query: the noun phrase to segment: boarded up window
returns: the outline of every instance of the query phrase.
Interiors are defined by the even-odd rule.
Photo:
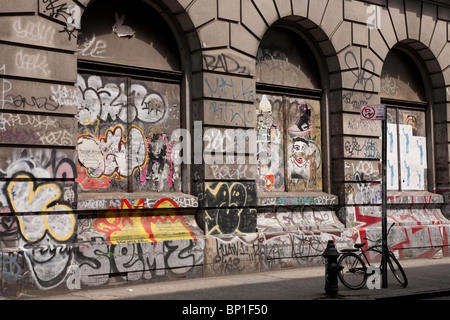
[[[257,112],[257,150],[258,172],[258,191],[309,191],[322,189],[321,133],[320,114],[320,104],[317,100],[297,98],[282,96],[259,94],[257,98],[259,105]]]
[[[387,186],[388,190],[425,190],[427,185],[427,147],[425,127],[425,112],[422,111],[398,108],[388,108],[387,155]]]
[[[320,83],[319,70],[313,54],[307,43],[297,34],[289,29],[279,28],[270,28],[264,36],[258,50],[256,70],[258,92],[257,97],[258,108],[257,113],[257,131],[258,191],[262,192],[317,191],[322,191],[322,155],[320,103]],[[318,99],[305,98],[314,94]]]
[[[181,191],[181,166],[174,163],[172,132],[180,127],[180,63],[178,47],[169,27],[153,8],[141,1],[126,2],[114,0],[98,0],[88,7],[82,19],[77,54],[81,66],[77,83],[79,100],[78,113],[78,179],[80,191],[119,191],[132,192],[141,190],[160,191]]]
[[[174,165],[172,151],[175,141],[171,140],[173,131],[179,127],[180,119],[179,85],[175,84],[138,80],[128,77],[118,77],[100,76],[92,74],[78,74],[78,83],[80,105],[78,116],[79,183],[83,190],[124,190],[128,191],[143,190],[167,191],[174,190],[180,190],[180,166]]]
[[[427,104],[422,101],[425,96],[423,83],[416,65],[407,54],[398,50],[393,50],[388,54],[383,67],[381,81],[381,90],[382,102],[388,104],[387,135],[387,190],[427,190],[427,165],[426,108]]]

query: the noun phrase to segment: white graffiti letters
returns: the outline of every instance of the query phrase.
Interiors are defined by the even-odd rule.
[[[16,66],[21,69],[25,69],[26,70],[31,71],[39,75],[49,76],[50,74],[49,66],[47,62],[47,56],[39,54],[31,54],[25,53],[21,50],[17,52],[15,60]]]

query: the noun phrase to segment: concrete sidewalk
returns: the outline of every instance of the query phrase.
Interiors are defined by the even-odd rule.
[[[435,259],[413,259],[400,261],[407,275],[409,284],[406,289],[400,286],[389,271],[388,288],[370,290],[366,288],[358,290],[350,290],[346,288],[339,282],[339,294],[335,297],[326,296],[324,288],[325,280],[324,275],[325,271],[324,266],[318,267],[288,269],[259,273],[206,278],[199,278],[133,285],[122,285],[92,290],[81,290],[62,295],[31,297],[21,297],[20,300],[173,300],[199,300],[203,301],[218,300],[325,300],[368,300],[406,298],[414,299],[432,297],[438,295],[443,296],[450,295],[450,257]]]

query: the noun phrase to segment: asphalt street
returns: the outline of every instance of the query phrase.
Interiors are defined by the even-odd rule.
[[[240,301],[249,300],[253,301],[296,300],[369,300],[420,299],[444,299],[450,295],[450,257],[432,259],[418,259],[400,260],[408,278],[408,285],[405,289],[397,282],[389,271],[388,287],[379,289],[369,289],[365,287],[359,290],[349,290],[339,283],[339,290],[337,296],[330,296],[325,293],[325,266],[313,267],[284,269],[253,274],[244,274],[215,277],[198,278],[132,285],[131,284],[114,286],[98,289],[73,291],[67,294],[57,295],[38,296],[34,297],[26,296],[19,297],[20,300],[119,300],[200,301]]]

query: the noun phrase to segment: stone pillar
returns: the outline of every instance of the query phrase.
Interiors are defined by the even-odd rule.
[[[1,260],[10,262],[2,264],[2,293],[12,293],[33,280],[36,287],[46,289],[46,284],[55,281],[53,273],[44,272],[34,264],[36,252],[28,247],[40,246],[44,251],[49,246],[56,247],[73,239],[76,235],[77,216],[74,211],[77,205],[76,158],[77,126],[75,116],[77,112],[77,99],[76,80],[77,60],[74,54],[76,47],[76,26],[82,10],[78,4],[70,0],[64,5],[73,7],[73,12],[63,11],[49,5],[44,1],[30,0],[15,2],[2,0],[0,4],[0,27],[1,31],[0,60],[0,169],[2,176],[0,199],[0,210],[3,214],[0,219],[6,228],[2,232]],[[72,258],[70,254],[58,256],[62,265]],[[28,264],[25,256],[33,257]],[[34,274],[32,279],[25,274]],[[72,17],[72,25],[67,22]]]

